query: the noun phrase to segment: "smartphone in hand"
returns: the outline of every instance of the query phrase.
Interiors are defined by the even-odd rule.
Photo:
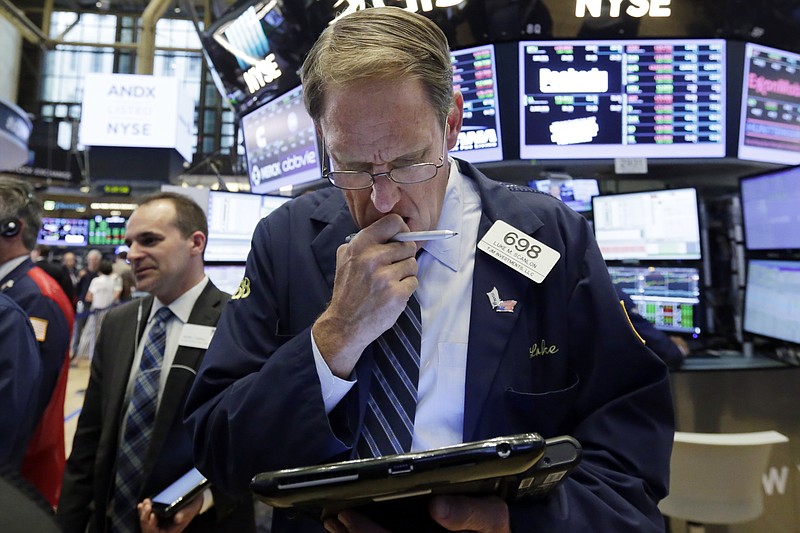
[[[153,502],[152,507],[153,511],[160,520],[171,520],[177,512],[189,503],[205,488],[209,485],[208,479],[195,468],[193,468],[158,494],[152,497]]]

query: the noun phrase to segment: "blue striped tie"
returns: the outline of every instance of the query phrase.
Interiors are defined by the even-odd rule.
[[[400,453],[410,451],[417,400],[417,388],[419,377],[421,334],[421,318],[419,302],[413,293],[405,309],[393,327],[385,332],[376,340],[374,354],[374,367],[366,413],[357,448],[358,457],[365,458]]]
[[[138,502],[143,480],[141,474],[155,419],[161,369],[166,343],[166,323],[174,315],[166,305],[155,313],[155,321],[145,342],[138,372],[126,414],[124,435],[118,451],[116,463],[115,491],[112,503],[111,524],[113,532],[133,532],[138,530],[138,513],[136,506]]]

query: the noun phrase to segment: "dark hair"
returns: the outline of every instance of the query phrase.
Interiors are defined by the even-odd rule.
[[[17,218],[23,223],[22,236],[22,242],[27,250],[34,250],[41,222],[41,206],[34,200],[33,188],[29,183],[15,178],[0,176],[0,220],[11,218]]]
[[[202,208],[190,197],[178,193],[170,192],[160,192],[145,197],[140,201],[139,206],[144,205],[161,200],[167,200],[172,202],[176,212],[174,223],[175,227],[180,231],[182,237],[187,238],[191,236],[195,231],[201,231],[207,240],[208,234],[208,227],[206,215]]]
[[[99,272],[105,275],[109,275],[113,272],[112,263],[107,260],[102,260],[98,268]]]

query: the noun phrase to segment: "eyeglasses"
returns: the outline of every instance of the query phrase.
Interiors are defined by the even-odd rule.
[[[397,167],[385,172],[372,173],[367,171],[339,170],[330,170],[327,148],[324,142],[322,147],[323,177],[327,178],[331,184],[338,188],[348,190],[357,190],[371,188],[375,182],[375,178],[379,176],[385,176],[392,181],[400,185],[419,183],[433,179],[444,164],[446,153],[446,140],[447,126],[445,123],[444,128],[442,152],[438,164],[426,162]]]

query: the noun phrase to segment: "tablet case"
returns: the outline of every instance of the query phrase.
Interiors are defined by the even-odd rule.
[[[429,518],[427,503],[431,495],[448,493],[471,494],[495,494],[509,501],[529,497],[542,497],[559,484],[579,461],[581,450],[579,443],[571,437],[565,436],[546,441],[536,433],[526,433],[445,447],[432,450],[262,473],[255,476],[251,483],[251,490],[258,499],[274,507],[292,509],[323,519],[343,509],[355,507],[379,523],[390,523],[392,531],[425,532],[444,531]]]

